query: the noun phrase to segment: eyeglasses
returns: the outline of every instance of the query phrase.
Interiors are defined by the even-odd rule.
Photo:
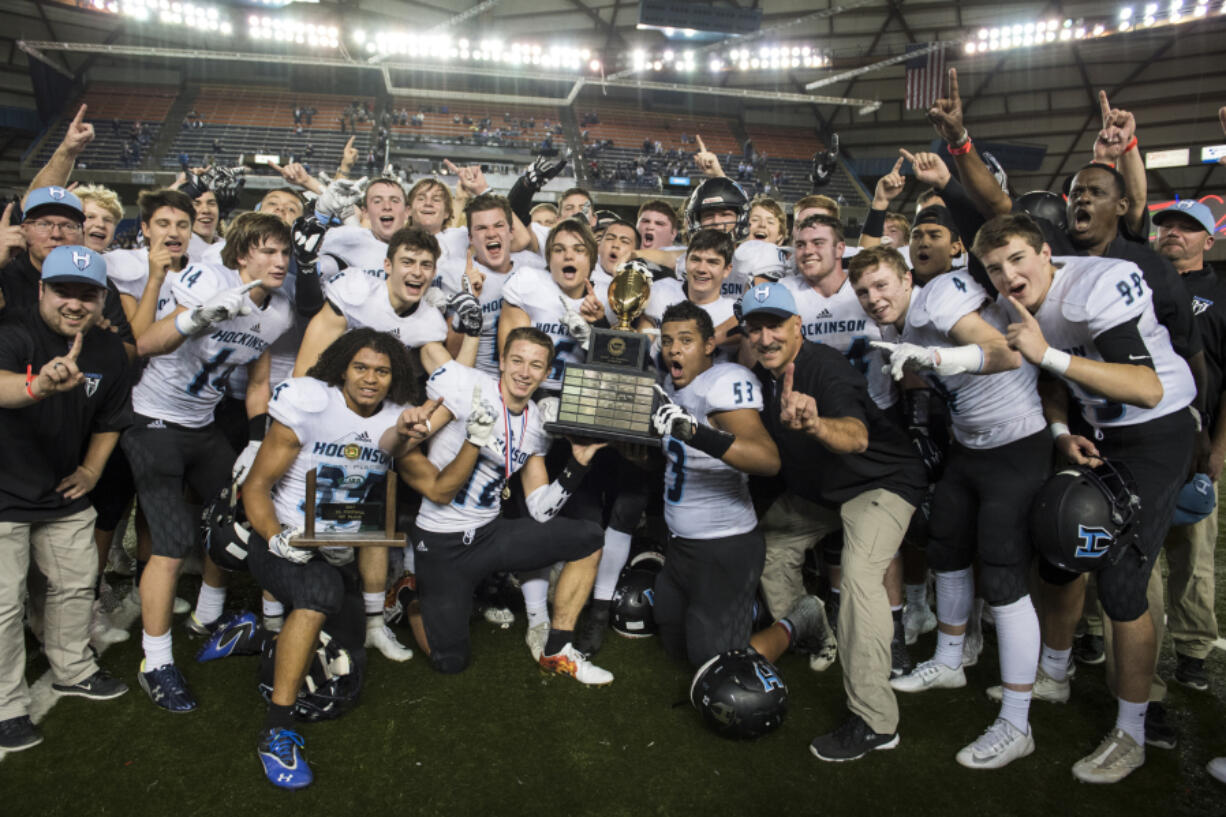
[[[72,222],[51,221],[46,219],[39,219],[34,221],[24,222],[29,226],[38,232],[49,233],[57,229],[61,232],[67,234],[77,234],[83,232],[83,226],[79,224]]]

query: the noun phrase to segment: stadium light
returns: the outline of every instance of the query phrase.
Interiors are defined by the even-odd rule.
[[[811,45],[762,44],[755,48],[735,47],[721,53],[711,54],[707,59],[707,68],[712,73],[720,73],[733,70],[750,71],[766,70],[817,69],[829,67],[831,60]],[[693,51],[686,51],[679,53],[667,48],[659,52],[649,52],[641,48],[637,48],[627,54],[622,54],[622,63],[628,65],[633,72],[648,71],[667,71],[690,72],[695,68]]]
[[[227,36],[231,34],[233,30],[230,22],[217,7],[167,0],[119,0],[119,2],[94,3],[95,8],[124,16],[139,22],[156,22],[164,25],[177,26]]]
[[[270,41],[287,44],[304,45],[314,48],[337,48],[339,44],[339,30],[334,26],[304,22],[287,18],[253,14],[248,16],[248,36],[254,41]]]

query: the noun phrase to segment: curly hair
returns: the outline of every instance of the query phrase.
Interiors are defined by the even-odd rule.
[[[365,327],[346,332],[327,347],[306,374],[331,386],[343,387],[348,367],[358,352],[367,348],[387,356],[391,365],[392,379],[387,398],[400,405],[420,405],[424,400],[421,367],[400,340],[389,334]]]

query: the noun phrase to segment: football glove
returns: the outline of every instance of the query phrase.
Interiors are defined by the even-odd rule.
[[[472,295],[466,292],[461,292],[452,296],[447,303],[447,310],[452,313],[451,325],[454,330],[470,337],[478,337],[481,333],[483,322],[483,316],[479,301]]]
[[[180,313],[175,320],[175,326],[182,335],[191,336],[213,325],[230,319],[237,316],[249,314],[251,310],[246,296],[249,291],[262,283],[257,280],[240,286],[220,291],[211,296],[203,305]]]
[[[330,182],[316,202],[315,209],[317,215],[326,220],[334,217],[343,221],[353,214],[356,203],[362,198],[363,185],[366,181],[366,176],[355,180],[337,178]]]
[[[566,158],[550,158],[539,155],[524,174],[526,182],[537,191],[560,173],[567,163]]]
[[[559,300],[564,311],[563,322],[572,338],[576,340],[585,351],[590,344],[591,327],[581,314],[569,305],[564,296],[559,295]]]
[[[232,482],[236,485],[241,486],[249,473],[260,446],[261,442],[256,440],[248,441],[248,443],[235,462],[232,471]]]
[[[203,180],[208,187],[216,196],[220,212],[225,215],[238,204],[239,195],[245,184],[245,169],[241,167],[231,168],[212,166],[201,175]]]
[[[901,380],[906,369],[921,370],[931,370],[942,377],[968,372],[979,372],[984,362],[981,348],[974,344],[958,347],[926,347],[908,343],[891,343],[883,341],[872,341],[871,346],[884,351],[890,357],[890,364],[882,369],[889,373],[897,381]]]
[[[467,441],[481,449],[489,444],[493,436],[495,420],[495,412],[493,406],[483,397],[481,388],[478,384],[474,389],[470,413],[465,425]]]
[[[322,221],[315,215],[305,215],[296,219],[291,230],[291,235],[294,257],[300,270],[312,270],[318,259],[319,253],[323,238],[330,225],[326,221]]]
[[[299,526],[283,526],[282,531],[271,538],[268,542],[269,552],[296,564],[304,564],[310,560],[313,554],[310,549],[296,547],[290,543],[290,539],[303,533],[303,528]]]
[[[556,396],[546,396],[537,401],[537,406],[541,414],[543,424],[544,423],[556,422],[558,417],[560,405],[560,399]]]
[[[655,411],[652,418],[652,425],[657,434],[663,437],[672,436],[683,441],[687,441],[693,438],[698,422],[696,418],[681,406],[673,402],[667,393],[657,384],[654,388],[664,401]]]
[[[432,286],[427,288],[422,297],[422,302],[431,308],[437,309],[441,311],[445,311],[449,303],[449,299],[441,289],[437,287]]]

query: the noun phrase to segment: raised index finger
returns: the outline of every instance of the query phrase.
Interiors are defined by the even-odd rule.
[[[9,226],[12,224],[11,219],[12,211],[14,206],[12,202],[10,202],[5,209],[2,216],[0,216],[0,225]]]
[[[83,342],[83,335],[79,331],[75,336],[73,344],[66,356],[70,360],[74,362],[77,360],[81,350]]]
[[[1013,309],[1018,315],[1018,321],[1024,323],[1028,320],[1035,320],[1032,314],[1017,301],[1015,297],[1007,294],[1006,299]]]
[[[949,75],[950,97],[951,100],[960,101],[959,87],[956,69],[951,67],[949,70]]]
[[[357,136],[351,136],[347,142],[344,149],[345,151],[349,151],[354,149],[354,143]]]
[[[70,131],[77,128],[82,124],[88,105],[82,104],[73,119],[70,125]]]
[[[904,149],[900,149],[900,154],[902,154],[896,161],[892,169],[891,173],[898,174],[900,173],[904,161],[909,161],[915,166],[915,157]]]
[[[1098,95],[1102,119],[1104,126],[1109,124],[1111,116],[1111,107],[1109,103],[1107,95],[1105,91],[1099,90]]]
[[[447,170],[457,176],[461,175],[457,167],[452,161],[448,159],[444,159],[444,165]]]
[[[703,141],[701,136],[696,134],[696,142],[699,148],[699,152],[707,152],[707,149]]]
[[[794,363],[789,363],[785,371],[782,388],[782,392],[785,397],[790,395],[793,391],[794,371]]]

